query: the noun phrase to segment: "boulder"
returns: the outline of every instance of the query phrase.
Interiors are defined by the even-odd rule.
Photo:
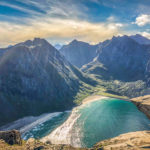
[[[9,131],[0,131],[0,139],[5,141],[7,143],[11,145],[17,144],[20,145],[22,144],[22,141],[20,132],[16,130],[13,130]]]

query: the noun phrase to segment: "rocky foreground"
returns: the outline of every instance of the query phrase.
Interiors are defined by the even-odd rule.
[[[121,134],[121,135],[114,138],[102,141],[96,144],[93,149],[96,150],[126,150],[141,150],[145,149],[146,150],[150,150],[150,131],[139,131],[135,132],[132,132],[124,134]]]
[[[98,143],[92,148],[88,149],[89,148],[75,148],[69,145],[54,145],[50,143],[43,143],[38,140],[36,140],[32,138],[27,141],[24,141],[22,140],[19,132],[15,130],[11,130],[13,131],[1,131],[0,134],[0,150],[141,150],[146,149],[146,150],[150,149],[150,131],[142,131],[134,132],[123,134],[117,137],[110,139],[102,141]]]
[[[146,114],[149,119],[150,117],[150,95],[147,95],[143,96],[131,99],[132,102],[137,106],[139,110]]]

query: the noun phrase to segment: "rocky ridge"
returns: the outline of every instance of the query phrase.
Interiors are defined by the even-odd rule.
[[[139,110],[146,114],[149,119],[150,117],[150,95],[144,95],[146,96],[137,97],[130,100],[137,106]]]

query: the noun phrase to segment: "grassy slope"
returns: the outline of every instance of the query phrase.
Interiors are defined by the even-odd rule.
[[[128,99],[130,98],[124,95],[122,95],[114,91],[111,91],[110,93],[110,89],[108,92],[108,88],[109,89],[111,88],[109,86],[113,85],[99,79],[97,79],[93,77],[92,78],[98,83],[96,84],[98,85],[94,86],[88,84],[82,83],[82,87],[81,85],[79,91],[77,94],[74,98],[74,102],[79,105],[80,103],[81,105],[82,100],[87,97],[91,95],[99,95],[111,97],[121,99]]]

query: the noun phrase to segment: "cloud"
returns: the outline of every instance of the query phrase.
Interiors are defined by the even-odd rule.
[[[19,25],[5,22],[1,22],[0,25],[0,34],[1,32],[0,41],[0,45],[8,45],[17,43],[28,39],[32,39],[35,37],[61,39],[59,38],[65,39],[63,38],[70,39],[77,38],[77,39],[93,43],[93,42],[96,43],[102,41],[111,37],[114,35],[118,35],[121,32],[120,29],[123,25],[119,23],[91,23],[87,21],[83,21],[78,19],[72,19],[74,20],[68,19],[61,19],[55,18],[57,19],[47,18],[40,18],[42,19],[32,20],[27,20],[28,24],[26,25]]]
[[[26,8],[25,8],[21,6],[19,6],[5,2],[2,2],[1,0],[0,5],[2,6],[6,6],[17,10],[30,14],[35,15],[39,15],[42,13],[37,11],[36,11]]]
[[[0,22],[0,47],[9,45],[13,44],[37,37],[61,41],[61,39],[64,43],[64,39],[71,40],[75,38],[81,40],[92,43],[97,43],[112,37],[114,35],[118,35],[122,33],[122,29],[125,25],[121,23],[113,16],[108,17],[105,22],[96,23],[88,21],[88,15],[84,12],[87,8],[81,3],[77,3],[77,1],[71,0],[54,0],[56,1],[48,0],[30,0],[21,2],[27,5],[31,4],[40,10],[43,10],[47,13],[41,14],[36,11],[28,9],[28,7],[25,8],[14,4],[10,4],[5,2],[1,3],[2,4],[29,13],[31,17],[21,19],[16,16],[11,17],[7,16],[5,18],[10,21]],[[93,2],[97,3],[100,1],[96,0]],[[21,0],[17,0],[15,1],[19,1]],[[0,15],[0,17],[4,17]]]
[[[150,24],[150,15],[144,14],[141,15],[136,18],[135,24],[137,24],[139,26],[144,26],[148,24]]]
[[[150,33],[148,32],[141,32],[142,35],[150,39]]]

